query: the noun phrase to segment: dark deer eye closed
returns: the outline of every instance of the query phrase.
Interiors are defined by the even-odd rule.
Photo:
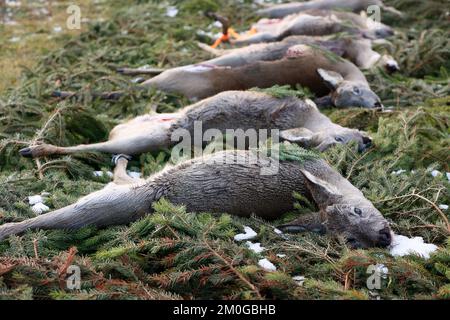
[[[361,93],[360,89],[357,87],[353,87],[353,93],[356,95],[360,95]]]
[[[339,136],[335,137],[335,140],[338,142],[343,143],[344,142],[344,138]]]
[[[362,214],[362,210],[358,208],[354,208],[354,212],[358,215],[361,216]]]

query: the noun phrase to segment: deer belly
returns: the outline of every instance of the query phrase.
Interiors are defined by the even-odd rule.
[[[241,216],[249,216],[253,214],[268,219],[278,218],[284,213],[293,209],[293,191],[305,192],[299,189],[299,183],[295,177],[302,176],[293,174],[292,170],[298,170],[298,165],[293,168],[280,168],[278,173],[271,175],[261,175],[261,166],[256,165],[222,164],[209,165],[205,164],[194,168],[190,167],[185,169],[174,176],[169,190],[164,196],[174,204],[185,205],[189,212],[201,212],[224,213]]]

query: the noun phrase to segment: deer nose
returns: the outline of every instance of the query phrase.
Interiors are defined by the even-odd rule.
[[[360,152],[364,152],[366,150],[371,147],[372,143],[372,139],[368,137],[364,136],[362,138],[362,144],[359,145],[358,150]]]
[[[369,137],[363,136],[362,139],[363,143],[366,147],[370,147],[372,144],[372,139]]]
[[[386,69],[389,73],[393,73],[400,70],[400,69],[397,63],[390,62],[386,64]]]
[[[383,110],[384,106],[382,105],[380,101],[378,101],[374,103],[374,107],[372,108]]]
[[[391,231],[389,227],[386,227],[379,231],[378,245],[382,247],[386,247],[390,245],[392,240]]]
[[[381,28],[383,29],[378,29],[375,33],[375,34],[377,38],[386,38],[394,35],[394,31],[392,29],[388,28]]]

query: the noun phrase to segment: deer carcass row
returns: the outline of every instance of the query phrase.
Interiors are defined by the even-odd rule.
[[[25,156],[40,157],[55,154],[70,154],[80,152],[93,151],[134,155],[159,149],[172,147],[179,141],[172,141],[173,133],[178,129],[187,130],[192,138],[195,134],[196,123],[201,122],[201,130],[205,132],[210,129],[216,129],[225,134],[228,129],[254,130],[267,129],[279,129],[279,138],[297,143],[306,148],[315,148],[322,151],[335,144],[339,143],[346,144],[350,142],[357,142],[360,152],[371,145],[371,140],[365,133],[355,129],[346,128],[334,123],[327,117],[320,112],[311,100],[303,100],[293,97],[277,98],[262,92],[244,91],[227,91],[199,102],[173,113],[140,116],[117,126],[111,132],[108,141],[94,144],[62,147],[46,144],[40,144],[20,150],[21,154]]]

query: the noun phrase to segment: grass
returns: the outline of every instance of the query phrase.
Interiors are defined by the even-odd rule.
[[[195,299],[199,298],[354,299],[444,299],[450,297],[450,242],[445,219],[450,212],[435,208],[440,204],[450,204],[449,183],[444,174],[434,178],[429,171],[449,172],[449,39],[443,14],[437,1],[419,2],[412,0],[394,0],[389,3],[404,11],[405,17],[400,19],[386,15],[383,19],[398,30],[391,44],[379,48],[395,56],[402,70],[400,74],[389,76],[379,69],[366,74],[374,90],[393,111],[384,113],[355,109],[326,111],[337,123],[369,131],[376,145],[365,154],[355,153],[351,148],[340,146],[322,155],[369,198],[391,223],[397,233],[409,236],[420,236],[441,248],[429,261],[413,256],[394,258],[384,249],[350,250],[337,239],[312,234],[296,235],[284,238],[273,232],[273,226],[312,209],[300,197],[295,210],[273,224],[256,218],[244,219],[225,215],[193,214],[164,201],[155,205],[156,213],[130,225],[97,230],[88,228],[75,232],[38,230],[0,242],[0,299]],[[29,19],[30,1],[16,13],[21,26],[4,26],[0,28],[1,44],[0,63],[5,65],[0,91],[0,224],[34,217],[27,202],[27,196],[48,192],[47,205],[53,209],[73,203],[80,197],[103,187],[110,178],[92,176],[92,170],[112,170],[109,155],[85,154],[68,157],[44,158],[37,162],[17,155],[20,148],[38,140],[60,145],[70,145],[104,140],[112,126],[123,120],[156,109],[160,112],[171,112],[189,103],[184,98],[159,92],[134,92],[128,77],[116,74],[115,68],[124,66],[135,67],[147,64],[157,67],[169,67],[196,62],[209,57],[197,48],[195,41],[212,42],[197,30],[219,32],[203,14],[202,10],[213,9],[233,18],[234,29],[246,30],[255,18],[250,1],[244,2],[204,0],[169,1],[180,9],[176,17],[166,18],[164,5],[155,1],[80,1],[82,9],[91,20],[76,32],[64,30],[48,39],[55,25],[64,26],[66,1],[59,1],[52,5],[53,20]],[[256,241],[267,249],[263,254],[277,266],[277,272],[267,273],[256,264],[261,257],[248,250],[244,244],[233,242],[233,235],[242,231],[244,224],[259,232]],[[131,169],[147,175],[158,171],[169,162],[169,152],[164,152],[145,154],[132,161]],[[367,265],[382,263],[390,269],[380,291],[371,291],[365,286]],[[77,264],[82,270],[82,290],[70,291],[64,285],[64,267],[68,264]],[[119,101],[94,101],[88,93],[91,88],[100,90],[123,89],[131,93]],[[84,91],[84,96],[71,101],[60,101],[49,96],[57,88]],[[292,94],[282,87],[268,90],[274,94]],[[307,278],[300,287],[292,278],[298,274]],[[13,43],[8,41],[16,35],[24,41]],[[400,169],[408,170],[404,174],[394,175],[390,173]],[[27,66],[20,73],[18,65]]]

